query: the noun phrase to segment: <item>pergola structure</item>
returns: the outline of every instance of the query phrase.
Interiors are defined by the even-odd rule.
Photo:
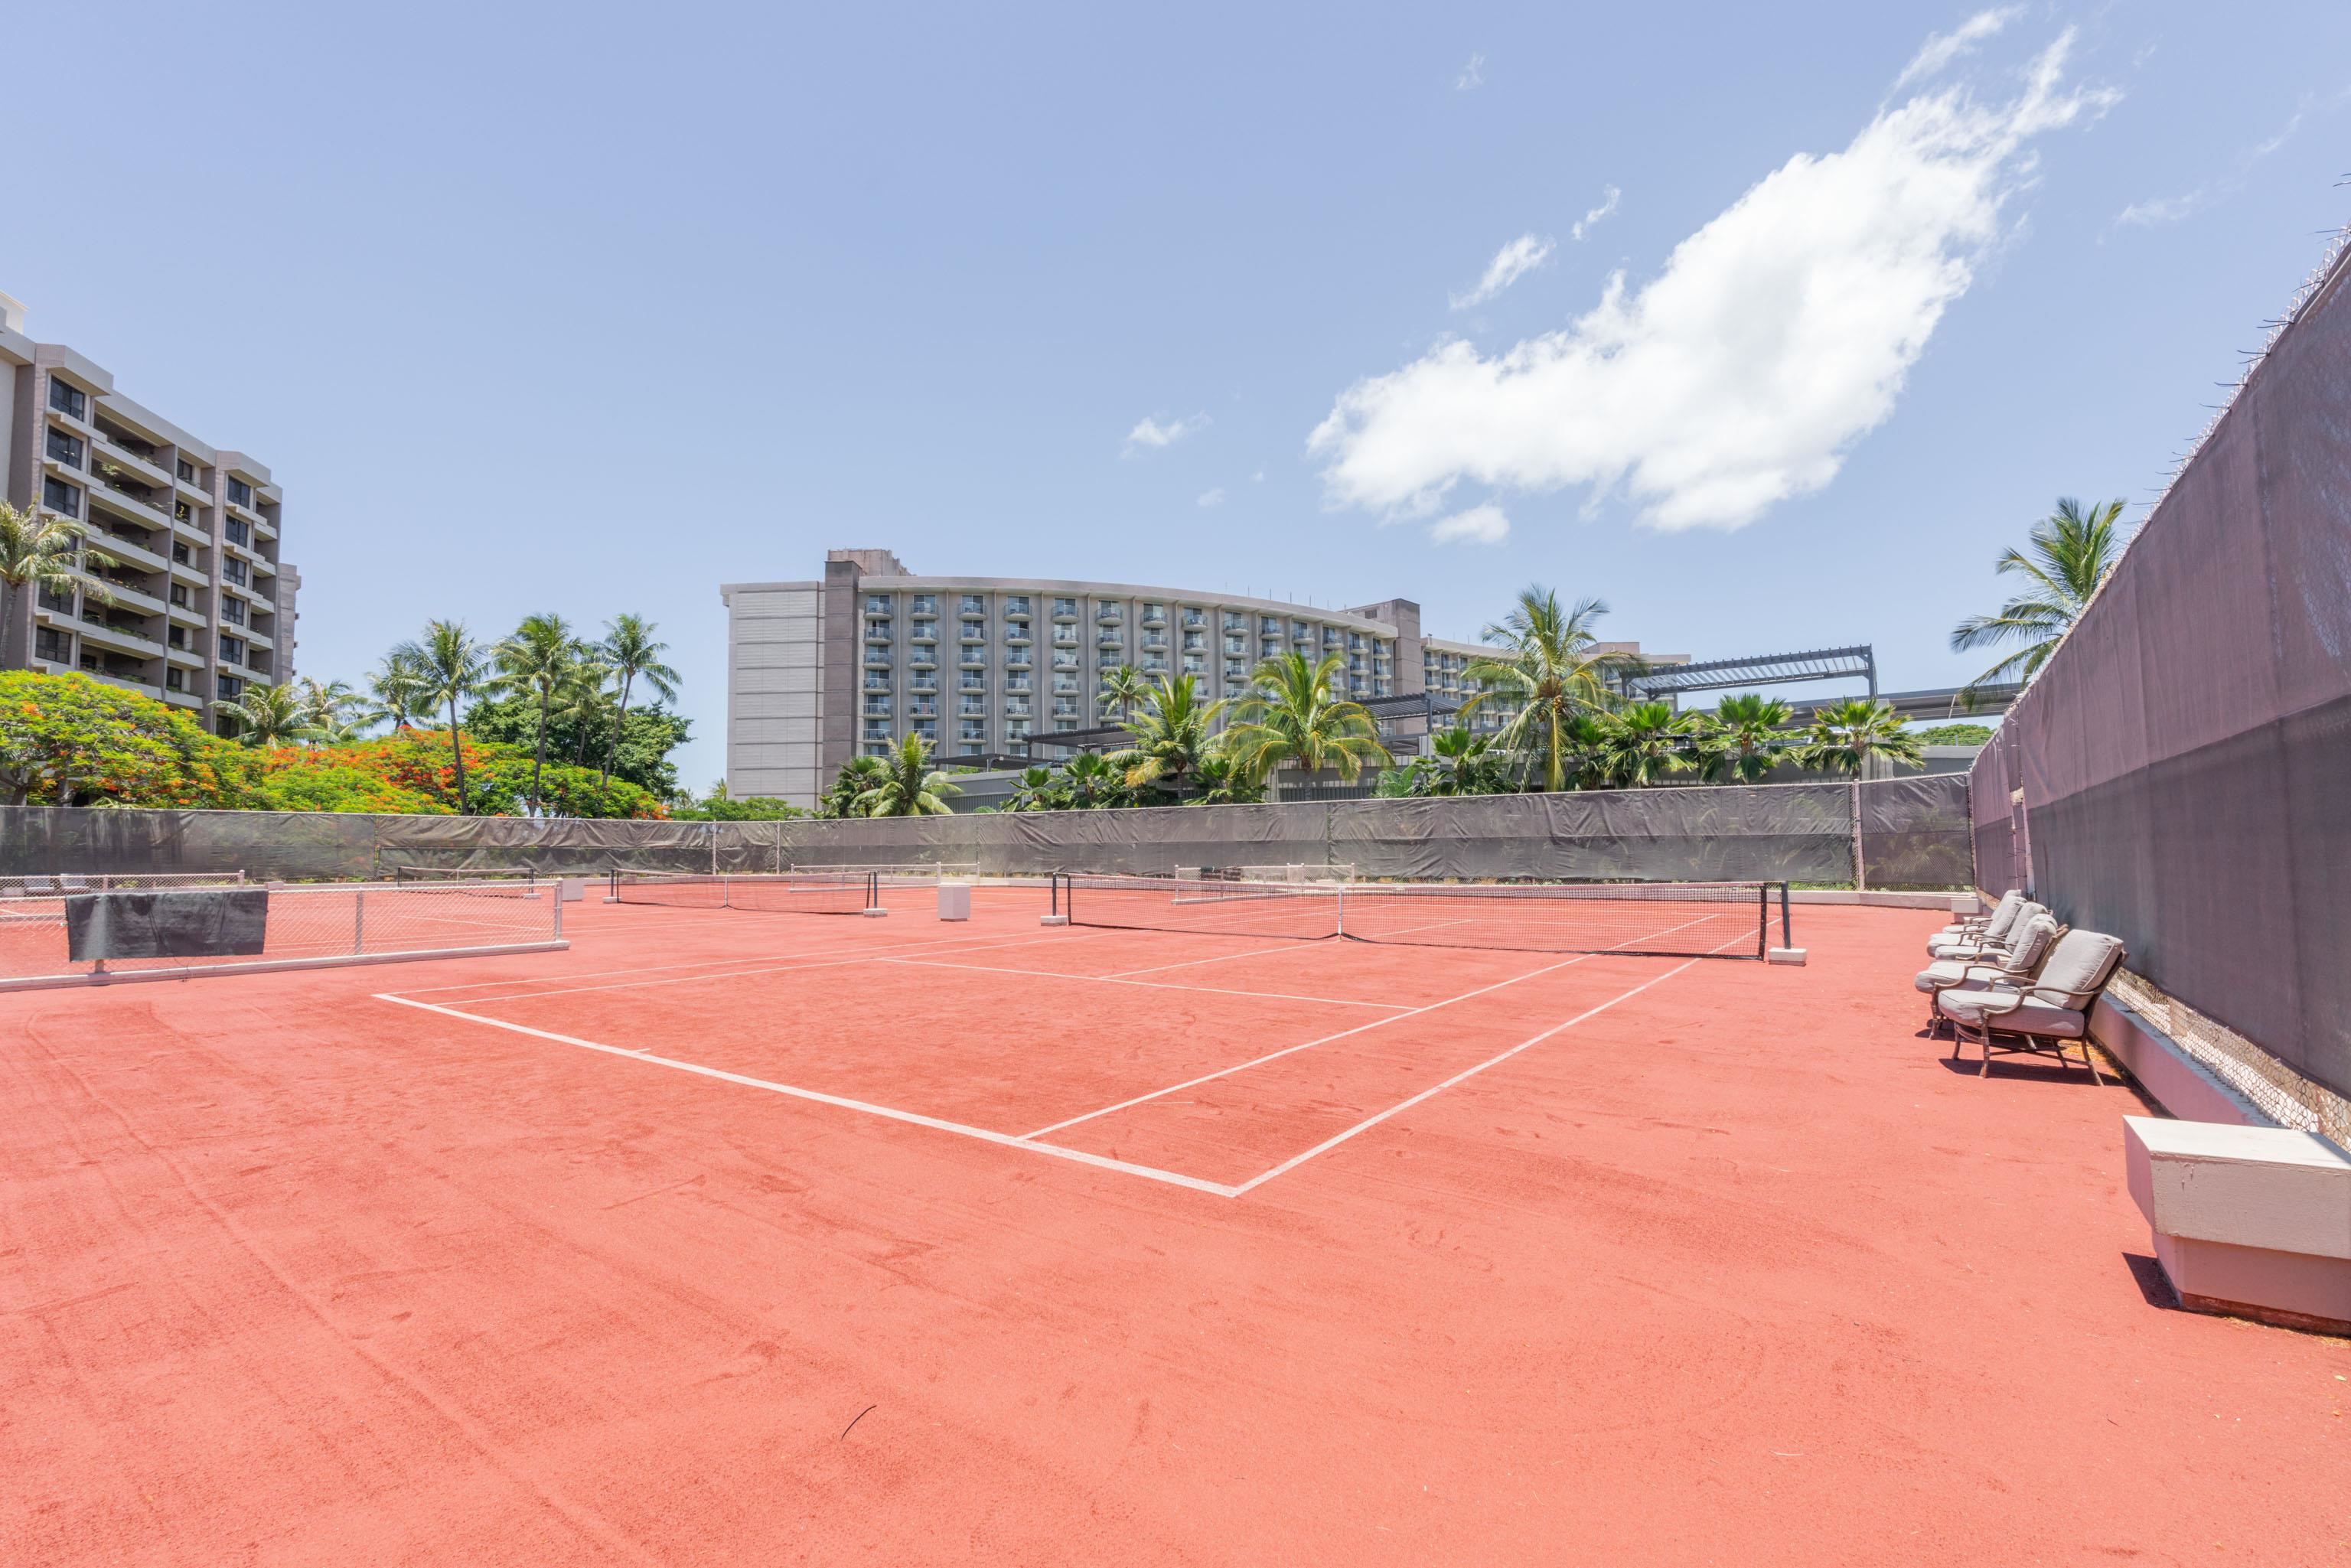
[[[1878,694],[1876,671],[1871,644],[1697,662],[1684,664],[1629,669],[1617,678],[1626,695],[1640,701],[1665,699],[1677,703],[1683,695],[1716,690],[1747,690],[1805,681],[1860,678],[1866,681],[1869,696],[1874,700]]]

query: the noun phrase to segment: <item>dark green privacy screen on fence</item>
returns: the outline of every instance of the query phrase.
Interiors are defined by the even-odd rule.
[[[632,869],[737,873],[921,862],[975,864],[982,874],[1035,874],[1057,870],[1163,873],[1196,867],[1340,867],[1365,878],[1854,882],[1856,841],[1870,888],[1962,888],[1971,883],[1965,779],[1948,775],[1865,783],[1739,786],[1441,799],[950,816],[942,818],[733,823],[0,808],[0,876],[242,871],[256,880],[390,880],[397,868],[528,868],[545,873]]]
[[[2121,936],[2133,970],[2338,1094],[2351,1095],[2351,287],[2345,253],[2308,298],[2155,509],[2103,590],[1975,765],[1971,810],[1981,887],[2028,885],[2065,921]]]

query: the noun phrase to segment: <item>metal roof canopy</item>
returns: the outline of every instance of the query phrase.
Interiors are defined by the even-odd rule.
[[[1623,677],[1627,695],[1644,699],[1698,692],[1757,687],[1806,681],[1862,677],[1866,680],[1871,699],[1877,696],[1877,679],[1872,645],[1865,644],[1847,647],[1716,660],[1645,669]]]

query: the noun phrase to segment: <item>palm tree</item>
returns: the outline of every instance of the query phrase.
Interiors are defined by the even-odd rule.
[[[321,684],[314,677],[303,676],[296,681],[297,695],[314,740],[325,740],[334,744],[347,744],[357,736],[349,714],[361,700],[347,683],[339,679]]]
[[[1186,780],[1198,769],[1211,745],[1211,726],[1226,705],[1222,700],[1201,703],[1191,674],[1164,677],[1145,693],[1146,712],[1123,723],[1133,742],[1110,757],[1110,762],[1122,770],[1126,788],[1138,790],[1164,785],[1181,800]]]
[[[1414,793],[1437,796],[1447,796],[1496,792],[1501,784],[1496,774],[1492,736],[1458,724],[1431,737],[1432,756],[1417,760]]]
[[[90,573],[117,567],[116,559],[86,545],[87,528],[78,521],[53,516],[42,516],[37,507],[21,510],[0,501],[0,653],[15,633],[15,616],[18,591],[29,584],[56,597],[68,596],[79,586],[90,600],[110,604],[111,591]],[[26,660],[17,655],[0,667],[13,667]]]
[[[1862,777],[1872,756],[1916,765],[1923,761],[1920,743],[1889,704],[1857,697],[1825,706],[1815,712],[1809,743],[1798,749],[1797,756],[1805,765]]]
[[[1196,775],[1200,789],[1198,802],[1204,804],[1252,804],[1263,800],[1263,787],[1246,768],[1239,765],[1220,739],[1202,758]]]
[[[1011,811],[1038,811],[1060,809],[1068,803],[1052,768],[1040,765],[1024,768],[1019,785],[1006,803],[1005,810]]]
[[[2053,513],[2032,528],[2026,549],[2007,549],[1995,563],[1997,573],[2024,575],[2029,586],[1991,615],[1969,617],[1953,629],[1949,644],[1956,652],[2017,643],[2025,644],[1981,674],[1960,693],[1963,703],[1971,709],[1978,688],[2005,680],[2028,680],[2039,670],[2119,559],[2126,535],[2117,529],[2124,502],[2120,497],[2085,510],[2074,497],[2060,497]]]
[[[1118,805],[1126,790],[1123,774],[1108,757],[1096,752],[1080,752],[1062,767],[1062,779],[1072,806],[1079,809],[1092,809]]]
[[[611,619],[598,651],[620,681],[619,702],[601,776],[608,777],[614,767],[634,680],[642,676],[661,697],[674,702],[681,677],[676,670],[661,661],[669,645],[653,638],[658,626],[635,614],[624,613]]]
[[[887,768],[882,758],[862,754],[846,761],[820,802],[820,815],[833,818],[851,818],[865,815],[861,803],[868,792],[878,785]]]
[[[317,739],[319,732],[312,707],[294,687],[255,683],[247,685],[235,701],[215,700],[212,708],[235,721],[235,739],[250,747],[271,747]]]
[[[619,738],[618,689],[611,684],[614,669],[599,655],[599,650],[591,644],[561,688],[556,693],[552,711],[555,716],[570,722],[575,731],[574,766],[583,767],[596,738],[610,733],[611,739],[606,768],[600,772],[600,780],[609,778]]]
[[[1326,654],[1316,664],[1301,653],[1290,652],[1262,661],[1256,668],[1249,693],[1230,705],[1235,720],[1223,736],[1222,750],[1247,779],[1259,783],[1284,762],[1310,772],[1332,766],[1344,781],[1354,781],[1365,762],[1384,766],[1391,759],[1369,712],[1358,703],[1332,695],[1332,674],[1342,664],[1339,653]]]
[[[1500,748],[1541,758],[1544,789],[1567,789],[1569,756],[1575,745],[1574,719],[1605,710],[1611,700],[1601,673],[1607,661],[1593,651],[1597,639],[1591,627],[1608,609],[1604,601],[1588,598],[1563,611],[1554,591],[1532,585],[1520,592],[1517,605],[1501,623],[1487,627],[1484,640],[1499,646],[1495,655],[1472,660],[1463,674],[1485,687],[1461,705],[1464,719],[1490,700],[1516,706],[1496,740]]]
[[[431,705],[426,676],[405,644],[390,652],[377,667],[364,677],[368,695],[358,721],[363,727],[389,722],[398,733],[413,727],[419,710]]]
[[[538,814],[548,727],[554,695],[575,677],[580,659],[580,646],[568,622],[559,614],[547,613],[526,616],[513,635],[498,643],[493,653],[499,673],[496,685],[501,688],[535,696],[538,708],[533,774],[528,800],[530,813]]]
[[[1106,710],[1114,706],[1118,710],[1118,720],[1123,726],[1132,719],[1135,704],[1147,699],[1153,686],[1141,671],[1130,664],[1123,664],[1102,676],[1098,700]]]
[[[1670,775],[1689,771],[1694,763],[1687,753],[1693,726],[1664,701],[1636,703],[1604,718],[1605,768],[1613,782],[1627,789],[1656,785]]]
[[[1716,729],[1709,739],[1724,768],[1740,780],[1752,783],[1767,775],[1787,751],[1793,737],[1787,733],[1793,711],[1786,702],[1756,694],[1744,694],[1722,699],[1715,712]]]
[[[479,695],[493,676],[489,652],[473,639],[463,622],[428,621],[423,639],[401,644],[392,651],[392,659],[404,661],[416,673],[417,695],[427,706],[447,708],[459,814],[469,814],[460,732],[460,706]]]
[[[950,782],[944,772],[930,768],[931,746],[920,734],[909,732],[888,757],[875,759],[881,766],[878,780],[859,797],[861,814],[871,818],[952,814],[945,798],[961,794],[960,788]]]

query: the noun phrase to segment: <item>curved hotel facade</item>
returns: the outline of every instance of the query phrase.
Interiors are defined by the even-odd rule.
[[[1476,689],[1461,674],[1483,645],[1425,637],[1416,602],[1399,599],[1343,611],[1170,587],[1074,580],[920,576],[884,549],[831,550],[820,580],[725,585],[720,591],[729,612],[729,693],[726,783],[736,796],[772,796],[807,807],[851,756],[881,751],[909,729],[930,739],[946,760],[1024,755],[1036,735],[1092,729],[1102,722],[1100,685],[1105,673],[1129,663],[1151,676],[1190,674],[1208,698],[1240,695],[1259,660],[1290,651],[1339,655],[1345,694],[1359,700],[1428,694],[1457,702]],[[1479,724],[1496,727],[1506,715],[1481,709]],[[1607,648],[1635,654],[1637,643]]]

